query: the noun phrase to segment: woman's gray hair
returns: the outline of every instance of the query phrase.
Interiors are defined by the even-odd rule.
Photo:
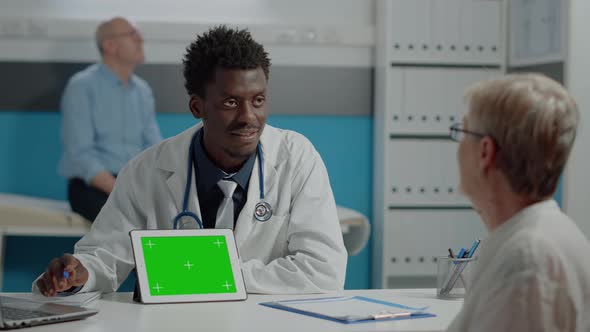
[[[580,115],[575,101],[562,85],[547,77],[539,74],[512,74],[477,83],[469,88],[465,94],[473,124],[472,129],[490,136],[495,140],[499,148],[496,161],[498,166],[506,176],[513,190],[534,199],[541,199],[549,197],[554,193],[572,148],[575,138]]]

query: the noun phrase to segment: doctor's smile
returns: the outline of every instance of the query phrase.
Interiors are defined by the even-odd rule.
[[[245,142],[257,141],[260,135],[260,128],[255,128],[251,129],[244,129],[232,131],[230,133],[234,139],[239,140]]]

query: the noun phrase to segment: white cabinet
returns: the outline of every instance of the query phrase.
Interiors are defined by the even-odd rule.
[[[509,36],[510,41],[509,64],[511,67],[526,66],[550,62],[559,62],[564,60],[565,49],[566,45],[566,31],[565,27],[567,8],[567,0],[512,0],[510,3],[509,13],[511,30]]]
[[[459,194],[458,185],[458,176],[456,156],[456,143],[444,138],[409,138],[394,138],[387,144],[388,170],[385,175],[385,182],[389,185],[387,197],[387,209],[395,209],[412,207],[417,208],[422,207],[431,208],[436,206],[449,207],[469,207],[469,202]]]
[[[502,2],[497,0],[379,0],[388,3],[378,4],[377,19],[383,18],[387,20],[384,25],[387,45],[384,49],[393,63],[417,63],[482,64],[496,64],[502,60],[504,56],[502,42],[500,38],[502,34]]]
[[[448,239],[453,239],[457,244],[470,245],[473,241],[474,236],[485,232],[483,225],[479,222],[478,217],[472,209],[460,210],[448,210],[443,213],[439,210],[430,209],[410,210],[391,210],[386,213],[388,222],[384,226],[384,234],[386,238],[396,239],[396,241],[384,241],[384,275],[391,276],[422,276],[435,274],[437,256],[445,255],[449,246]],[[414,248],[409,252],[407,248]]]
[[[467,110],[463,97],[465,88],[475,82],[498,75],[500,71],[496,68],[464,68],[456,66],[450,67],[426,67],[422,65],[414,66],[392,66],[387,69],[387,77],[388,91],[386,98],[389,116],[387,130],[393,135],[448,135],[450,125],[460,121]]]
[[[436,276],[435,256],[446,255],[448,247],[455,249],[471,244],[475,238],[486,236],[480,219],[465,198],[460,195],[458,187],[459,178],[456,154],[457,144],[449,139],[449,128],[453,123],[461,121],[466,109],[463,98],[465,88],[475,82],[502,74],[504,70],[505,49],[504,32],[505,3],[500,0],[377,0],[377,27],[375,75],[374,158],[373,269],[373,288],[401,287],[389,281],[399,277]]]

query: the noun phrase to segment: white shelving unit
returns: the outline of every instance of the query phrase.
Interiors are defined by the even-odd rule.
[[[374,184],[373,241],[373,288],[405,287],[399,281],[408,277],[434,280],[436,273],[436,256],[447,254],[447,249],[470,245],[474,239],[485,235],[484,227],[466,199],[459,194],[458,186],[459,178],[456,157],[457,144],[449,139],[449,128],[453,123],[460,122],[467,109],[462,99],[465,88],[476,81],[503,74],[505,70],[506,48],[505,33],[507,8],[504,0],[377,0],[375,99]]]
[[[509,17],[507,21],[510,27],[508,62],[508,67],[518,67],[560,62],[564,61],[567,37],[566,30],[566,25],[569,0],[511,0],[509,6]]]

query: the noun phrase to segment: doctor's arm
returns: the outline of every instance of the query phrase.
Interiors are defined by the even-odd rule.
[[[91,229],[75,246],[74,256],[88,271],[88,279],[79,292],[97,291],[106,292],[115,292],[134,267],[134,262],[129,234],[132,229],[145,228],[146,219],[140,208],[141,204],[136,197],[136,190],[132,178],[137,179],[137,170],[133,161],[121,170],[113,191],[93,224]],[[135,171],[136,176],[132,177]]]
[[[129,235],[130,229],[145,228],[145,218],[139,211],[139,203],[136,199],[134,193],[134,187],[129,174],[134,172],[128,169],[133,162],[122,169],[116,185],[112,193],[87,234],[75,244],[75,251],[73,255],[67,254],[52,260],[44,273],[33,282],[33,292],[40,292],[47,296],[53,296],[62,291],[68,291],[73,287],[77,287],[76,292],[100,291],[105,293],[115,291],[125,279],[134,266],[134,262]],[[65,278],[64,270],[68,272],[69,276]]]
[[[312,149],[301,158],[303,164],[296,168],[292,188],[292,196],[290,214],[287,218],[287,240],[288,244],[286,256],[278,258],[265,265],[262,261],[253,259],[243,263],[242,269],[248,293],[318,293],[342,290],[346,272],[347,254],[343,241],[334,199],[326,169],[319,155],[315,149]]]
[[[141,177],[137,168],[137,160],[133,160],[123,168],[118,177],[113,191],[93,224],[91,229],[75,246],[74,256],[87,268],[89,277],[81,292],[91,291],[114,292],[127,277],[129,273],[134,267],[134,261],[129,234],[132,229],[144,229],[146,225],[146,217],[141,208],[142,204],[138,199],[136,186],[138,183],[137,179]]]

